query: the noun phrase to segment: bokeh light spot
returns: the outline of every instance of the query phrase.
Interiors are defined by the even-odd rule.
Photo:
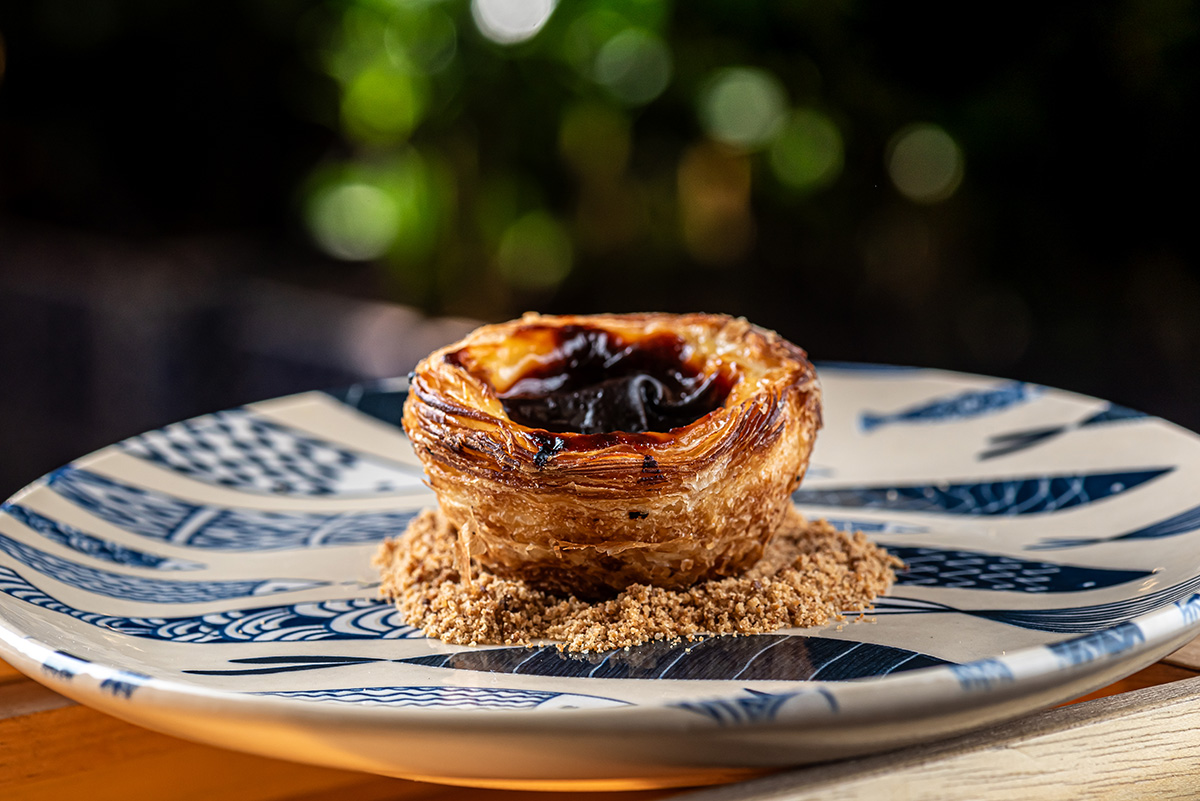
[[[347,183],[329,187],[317,193],[310,202],[307,215],[309,228],[318,245],[328,254],[343,260],[368,260],[380,257],[392,246],[399,229],[399,207],[391,196],[380,188],[364,183]]]
[[[545,212],[535,211],[522,216],[507,228],[501,239],[497,255],[497,266],[502,277],[510,284],[520,289],[539,290],[552,289],[562,282],[570,271],[572,264],[572,249],[570,237],[559,222]]]
[[[548,20],[556,5],[556,0],[472,0],[471,5],[472,15],[479,30],[486,38],[501,44],[515,44],[530,39],[539,32]]]
[[[887,163],[888,172],[896,188],[911,200],[922,203],[934,203],[942,201],[954,194],[963,179],[964,161],[962,152],[955,140],[940,127],[932,124],[917,124],[901,130],[890,142]]]
[[[563,116],[559,134],[559,149],[564,159],[577,173],[586,178],[601,181],[614,179],[624,172],[630,155],[631,143],[630,123],[622,111],[604,104],[594,102],[577,104],[568,108]]]
[[[779,180],[792,188],[807,193],[827,187],[837,179],[843,167],[844,149],[841,133],[834,122],[824,114],[814,109],[799,109],[794,112],[770,147],[769,159],[772,169]]]
[[[762,146],[777,134],[784,122],[786,111],[786,96],[783,86],[775,76],[761,69],[741,67],[722,69],[701,93],[699,100],[701,121],[706,131],[716,140],[740,147],[753,149]]]
[[[559,45],[559,51],[564,60],[584,75],[590,75],[594,68],[596,56],[604,45],[615,36],[630,27],[631,23],[625,16],[606,6],[601,5],[581,14],[570,23]]]
[[[751,163],[747,155],[710,142],[705,142],[688,149],[678,167],[677,182],[683,242],[689,253],[702,265],[723,266],[733,263],[748,253],[755,236],[755,227],[749,204],[751,188]]]
[[[410,149],[399,158],[379,169],[375,176],[375,184],[387,192],[396,204],[398,215],[396,237],[390,251],[391,255],[402,260],[419,260],[428,256],[435,246],[441,196],[452,189],[446,186],[439,186],[438,176],[420,156],[416,150]]]
[[[331,33],[330,47],[322,50],[322,58],[326,71],[345,87],[364,71],[374,65],[380,66],[381,55],[385,54],[385,19],[372,10],[354,5],[349,5],[341,16],[340,23]]]
[[[616,97],[626,103],[633,105],[645,104],[660,95],[670,82],[672,67],[670,52],[662,39],[652,33],[636,28],[630,28],[612,37],[600,49],[595,60],[594,75],[597,82],[606,88]]]
[[[436,8],[424,8],[418,7],[405,14],[396,14],[389,23],[384,33],[384,44],[387,54],[394,65],[403,68],[411,65],[429,74],[435,74],[443,70],[452,63],[457,53],[457,31],[454,21],[444,12]]]
[[[376,66],[362,71],[346,87],[342,100],[342,116],[347,132],[360,141],[386,144],[404,141],[420,119],[421,104],[412,75],[394,69]]]

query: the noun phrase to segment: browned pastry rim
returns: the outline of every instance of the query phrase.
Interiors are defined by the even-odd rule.
[[[415,369],[402,420],[445,514],[460,530],[461,548],[496,573],[585,597],[638,582],[677,587],[705,578],[736,574],[758,559],[790,503],[790,495],[803,476],[820,421],[820,395],[815,372],[804,351],[774,333],[728,316],[700,314],[646,314],[549,317],[529,313],[517,321],[481,327],[464,339],[430,354]],[[515,423],[505,411],[500,395],[553,354],[557,334],[570,327],[597,328],[632,345],[656,337],[676,337],[680,343],[680,360],[704,376],[719,374],[729,389],[723,404],[696,421],[664,432],[589,434],[552,432]]]

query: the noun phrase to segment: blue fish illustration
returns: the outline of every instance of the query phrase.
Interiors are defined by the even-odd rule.
[[[583,654],[562,652],[557,646],[477,648],[448,653],[398,659],[358,656],[302,655],[246,657],[229,660],[238,667],[188,670],[184,672],[208,675],[261,675],[342,667],[388,661],[429,667],[492,673],[569,677],[694,680],[814,680],[837,681],[885,674],[945,663],[940,659],[900,648],[804,635],[766,634],[737,637],[711,637],[696,641],[656,641],[626,649]]]
[[[736,637],[711,637],[696,641],[660,641],[607,652],[577,654],[562,652],[557,646],[477,648],[442,654],[395,659],[357,655],[296,655],[231,658],[229,668],[191,669],[186,673],[209,675],[265,675],[325,669],[383,662],[395,662],[429,667],[492,673],[569,677],[693,680],[804,680],[839,681],[881,675],[946,663],[943,659],[900,648],[804,635],[767,634]]]
[[[1010,382],[991,389],[966,391],[954,396],[939,398],[892,413],[864,412],[860,415],[860,427],[865,434],[887,425],[896,424],[921,424],[969,419],[1002,411],[1011,407],[1031,401],[1045,392],[1043,387],[1022,382]]]
[[[48,480],[49,488],[62,497],[109,523],[137,535],[192,548],[231,551],[257,551],[325,547],[375,542],[400,534],[418,512],[414,509],[404,510],[333,513],[307,512],[280,512],[230,508],[189,502],[155,490],[134,486],[73,466],[68,466],[52,473]]]
[[[766,634],[740,637],[714,637],[695,642],[652,642],[634,648],[591,654],[565,654],[555,646],[478,649],[398,660],[406,664],[493,673],[567,677],[692,680],[790,680],[843,681],[945,664],[945,660],[896,647],[800,635]]]
[[[1053,538],[1028,546],[1028,550],[1052,550],[1084,546],[1116,541],[1157,539],[1177,536],[1195,531],[1200,529],[1200,506],[1196,506],[1178,514],[1139,529],[1110,537],[1086,538]]]
[[[1002,555],[960,550],[949,551],[925,547],[883,545],[887,550],[905,563],[905,569],[897,573],[896,586],[932,586],[950,588],[1029,593],[1063,593],[1107,588],[1152,576],[1152,571],[1138,570],[1120,570],[1028,561]]]
[[[7,503],[0,505],[0,510],[35,531],[58,544],[97,559],[128,566],[162,570],[196,570],[205,568],[203,564],[161,556],[130,548],[87,533],[61,522],[52,519],[17,504]]]
[[[190,616],[144,618],[107,615],[79,609],[62,602],[33,585],[12,569],[0,565],[0,592],[24,602],[116,633],[154,640],[182,643],[207,643],[424,638],[419,630],[405,624],[400,614],[392,604],[370,599],[359,598],[235,610]]]
[[[866,508],[910,512],[980,516],[1006,516],[1048,513],[1096,502],[1131,490],[1168,473],[1175,468],[1166,467],[1123,472],[1074,474],[1010,478],[987,482],[896,486],[860,486],[801,489],[793,493],[793,500],[801,505]]]
[[[1059,437],[1069,432],[1093,426],[1149,418],[1145,413],[1114,404],[1110,404],[1103,409],[1081,420],[1070,424],[1010,432],[989,437],[990,447],[978,455],[978,460],[985,460],[1007,455],[1025,450]]]
[[[264,656],[229,659],[229,664],[246,665],[250,667],[206,669],[187,669],[182,672],[197,675],[267,675],[396,661],[379,657],[327,655],[290,655],[286,656]]]
[[[1076,607],[1025,609],[964,609],[937,602],[894,596],[885,596],[876,600],[872,614],[877,615],[910,614],[962,614],[991,620],[1026,629],[1065,634],[1085,634],[1104,630],[1127,622],[1137,617],[1183,601],[1194,604],[1200,597],[1195,595],[1200,588],[1200,576],[1195,576],[1180,583],[1149,594],[1123,598],[1113,602]]]
[[[241,597],[303,590],[328,585],[326,581],[302,579],[249,579],[229,581],[178,581],[127,575],[90,567],[48,553],[0,533],[0,551],[38,571],[59,581],[89,592],[110,597],[149,603],[197,603]]]

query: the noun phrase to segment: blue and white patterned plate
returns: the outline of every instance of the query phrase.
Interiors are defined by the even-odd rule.
[[[415,512],[434,502],[398,421],[404,381],[282,398],[167,426],[80,459],[16,494],[0,511],[0,656],[54,689],[124,719],[176,735],[266,755],[393,775],[479,785],[600,788],[698,783],[754,771],[875,751],[961,732],[1076,697],[1147,665],[1186,642],[1200,626],[1200,438],[1170,424],[1104,402],[1038,386],[929,370],[833,365],[822,368],[826,423],[797,502],[806,514],[865,531],[909,564],[870,619],[817,629],[643,647],[598,655],[571,655],[545,648],[459,647],[424,638],[379,599],[370,559],[379,539],[399,533]]]

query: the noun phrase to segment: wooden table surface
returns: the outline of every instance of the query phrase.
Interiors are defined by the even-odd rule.
[[[0,661],[0,799],[7,801],[55,801],[80,797],[92,801],[151,799],[158,801],[304,801],[422,799],[442,801],[522,801],[526,799],[589,801],[636,801],[687,796],[689,801],[718,801],[820,798],[1024,798],[1193,797],[1200,792],[1200,643],[1199,639],[1156,664],[1079,701],[1005,725],[941,743],[787,772],[717,788],[607,793],[544,793],[456,788],[277,761],[187,742],[128,724],[63,698]]]

